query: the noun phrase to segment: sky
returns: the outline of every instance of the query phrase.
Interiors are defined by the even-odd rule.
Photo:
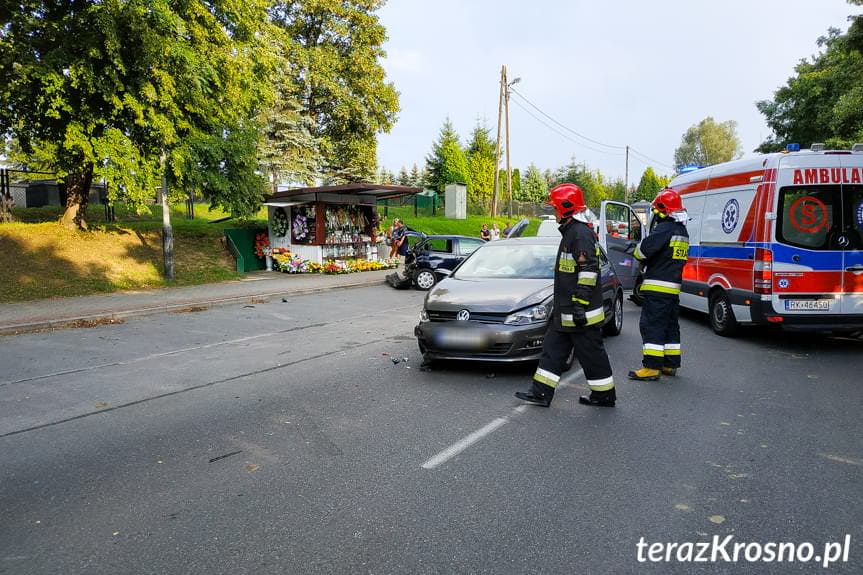
[[[743,150],[748,154],[771,133],[754,102],[768,98],[793,75],[796,63],[817,53],[816,39],[832,27],[847,30],[847,17],[861,9],[842,0],[652,0],[531,0],[390,0],[378,13],[388,32],[384,69],[400,94],[401,111],[391,132],[379,136],[379,165],[397,173],[402,166],[423,165],[444,120],[449,117],[465,143],[478,119],[485,120],[495,137],[501,64],[507,65],[509,80],[522,79],[512,88],[565,128],[554,123],[516,95],[510,99],[511,160],[513,168],[525,169],[532,161],[542,169],[555,169],[575,160],[612,178],[625,178],[625,151],[584,141],[566,128],[609,146],[630,146],[629,183],[636,184],[647,164],[662,174],[673,174],[673,153],[686,129],[709,115],[719,121],[736,120]]]

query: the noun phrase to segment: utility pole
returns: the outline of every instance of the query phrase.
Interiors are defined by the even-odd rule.
[[[507,184],[508,204],[509,202],[508,217],[512,218],[512,177],[510,159],[510,127],[509,114],[510,84],[507,82],[505,92],[505,111],[506,133],[506,141],[505,145],[506,157]],[[512,82],[517,82],[518,78]]]
[[[162,239],[164,262],[164,275],[167,280],[171,280],[175,279],[174,268],[173,233],[170,217],[168,198],[166,155],[163,149],[160,157],[161,171],[162,171],[160,197],[162,209],[163,229]]]
[[[628,204],[629,202],[629,196],[628,177],[629,155],[629,147],[630,146],[626,145],[626,152],[625,175],[625,183],[624,198],[624,202]]]
[[[497,212],[497,205],[499,185],[499,170],[501,142],[501,125],[506,83],[506,67],[504,64],[501,69],[501,74],[499,94],[499,108],[497,126],[497,133],[495,159],[495,168],[493,192],[491,207],[491,216],[496,218]]]

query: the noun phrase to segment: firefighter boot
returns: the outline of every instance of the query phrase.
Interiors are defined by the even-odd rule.
[[[533,390],[525,392],[516,392],[515,396],[529,404],[544,407],[549,407],[551,402],[551,397],[538,393]]]
[[[614,387],[612,389],[604,391],[591,391],[590,396],[579,396],[579,402],[580,404],[603,407],[614,407],[616,402],[616,391]]]
[[[653,369],[644,367],[636,371],[630,371],[628,375],[629,379],[640,381],[658,381],[660,378],[660,371],[657,369]]]
[[[666,366],[661,369],[663,375],[675,377],[677,374],[677,369],[673,367],[670,367]]]

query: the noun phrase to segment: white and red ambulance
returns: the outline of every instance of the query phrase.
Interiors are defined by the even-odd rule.
[[[720,335],[732,335],[740,324],[775,324],[787,329],[863,331],[863,145],[857,144],[850,150],[826,150],[819,144],[806,149],[742,159],[700,169],[676,176],[668,186],[680,193],[690,218],[687,226],[690,236],[689,259],[685,269],[680,305],[709,314],[711,326]],[[600,232],[605,232],[604,219],[609,211],[619,211],[627,205],[607,201],[602,210]],[[610,257],[618,274],[635,273],[633,266],[621,266]],[[607,250],[614,253],[610,238],[600,237]],[[640,240],[634,234],[630,241]]]

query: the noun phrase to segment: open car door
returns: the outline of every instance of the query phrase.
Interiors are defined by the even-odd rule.
[[[513,226],[509,233],[506,237],[507,239],[512,238],[520,237],[524,232],[527,228],[530,223],[528,219],[522,219]]]
[[[628,205],[620,202],[610,201],[603,201],[600,208],[599,227],[599,238],[600,244],[606,252],[609,260],[624,289],[630,290],[634,288],[639,267],[637,261],[632,254],[633,248],[642,240],[643,228],[641,220],[637,217],[635,211]]]

